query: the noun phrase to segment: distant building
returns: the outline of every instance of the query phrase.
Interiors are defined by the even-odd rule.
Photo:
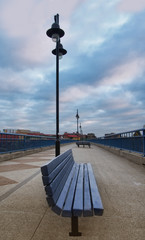
[[[25,129],[17,129],[16,132],[18,134],[26,134],[31,135],[29,134],[34,135],[42,135],[44,134],[38,131],[33,131]]]
[[[64,139],[69,139],[76,140],[80,140],[80,135],[78,135],[75,133],[69,133],[65,132],[63,136]]]
[[[4,134],[5,133],[9,133],[22,134],[29,134],[34,135],[32,134],[36,135],[39,135],[44,134],[37,131],[33,131],[25,129],[3,129]]]
[[[45,134],[38,131],[33,131],[25,129],[3,129],[3,133],[18,134],[30,135],[37,136],[46,136],[52,138],[56,138],[56,135],[54,134]]]
[[[3,132],[6,133],[16,133],[17,130],[15,129],[3,129]]]
[[[139,131],[135,131],[134,136],[141,136],[141,132]]]
[[[105,138],[109,138],[108,137],[110,138],[112,134],[113,135],[116,133],[106,133],[105,136]]]
[[[96,137],[94,133],[88,133],[86,136],[87,139],[96,139]]]
[[[105,134],[105,138],[120,138],[121,136],[121,134],[109,133],[110,134]]]

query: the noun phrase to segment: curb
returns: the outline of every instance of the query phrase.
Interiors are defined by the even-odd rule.
[[[117,148],[112,147],[99,144],[93,143],[91,144],[93,144],[108,151],[113,153],[117,155],[125,158],[139,165],[145,165],[145,157],[141,156],[141,154],[125,150],[124,150]]]
[[[47,147],[43,147],[32,149],[26,150],[13,152],[7,153],[1,153],[0,156],[0,162],[9,160],[21,157],[28,155],[29,155],[40,152],[55,148],[55,145],[52,145]],[[65,144],[60,144],[64,146],[64,145],[71,144],[69,143],[63,143]]]
[[[50,146],[46,147],[41,147],[39,148],[26,150],[20,151],[15,152],[5,153],[0,154],[0,162],[9,160],[21,157],[32,154],[37,153],[42,151],[46,151],[46,150],[54,148],[54,146]]]

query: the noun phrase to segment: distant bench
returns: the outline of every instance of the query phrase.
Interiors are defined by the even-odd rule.
[[[103,208],[101,199],[95,179],[92,168],[90,163],[80,163],[82,164],[75,163],[71,149],[70,149],[55,158],[45,165],[41,167],[42,177],[43,183],[45,187],[46,194],[46,198],[50,207],[55,213],[64,217],[71,217],[71,228],[72,232],[68,234],[71,236],[81,236],[81,234],[78,230],[78,217],[87,217],[95,215],[101,216],[103,213]]]
[[[88,141],[77,141],[76,144],[79,148],[80,145],[83,145],[83,148],[86,144],[87,145],[90,147],[90,142]]]

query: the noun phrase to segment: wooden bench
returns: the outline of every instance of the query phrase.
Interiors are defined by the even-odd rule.
[[[79,148],[80,145],[83,145],[83,147],[86,145],[88,145],[90,149],[90,142],[88,141],[77,141],[76,144]]]
[[[101,199],[95,179],[92,168],[90,163],[80,163],[82,164],[75,163],[71,149],[56,157],[48,163],[41,167],[42,176],[43,184],[45,187],[46,194],[46,198],[48,203],[51,208],[55,213],[64,217],[71,217],[71,229],[73,231],[68,234],[71,236],[81,236],[81,234],[78,230],[78,217],[87,217],[95,215],[101,216],[103,213],[103,207]]]

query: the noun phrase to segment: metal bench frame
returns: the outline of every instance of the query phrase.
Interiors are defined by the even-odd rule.
[[[48,163],[41,167],[42,177],[44,187],[45,185],[46,197],[47,201],[49,205],[55,213],[64,217],[71,217],[71,229],[72,231],[68,234],[71,236],[81,236],[81,234],[78,230],[78,217],[86,217],[96,215],[101,216],[103,213],[103,207],[101,199],[96,182],[91,165],[90,163],[81,163],[79,164],[75,162],[73,157],[72,150],[70,149],[60,155],[56,157]]]
[[[83,145],[83,147],[86,145],[88,145],[90,149],[90,145],[91,145],[89,141],[77,141],[76,144],[79,148],[80,145]]]

